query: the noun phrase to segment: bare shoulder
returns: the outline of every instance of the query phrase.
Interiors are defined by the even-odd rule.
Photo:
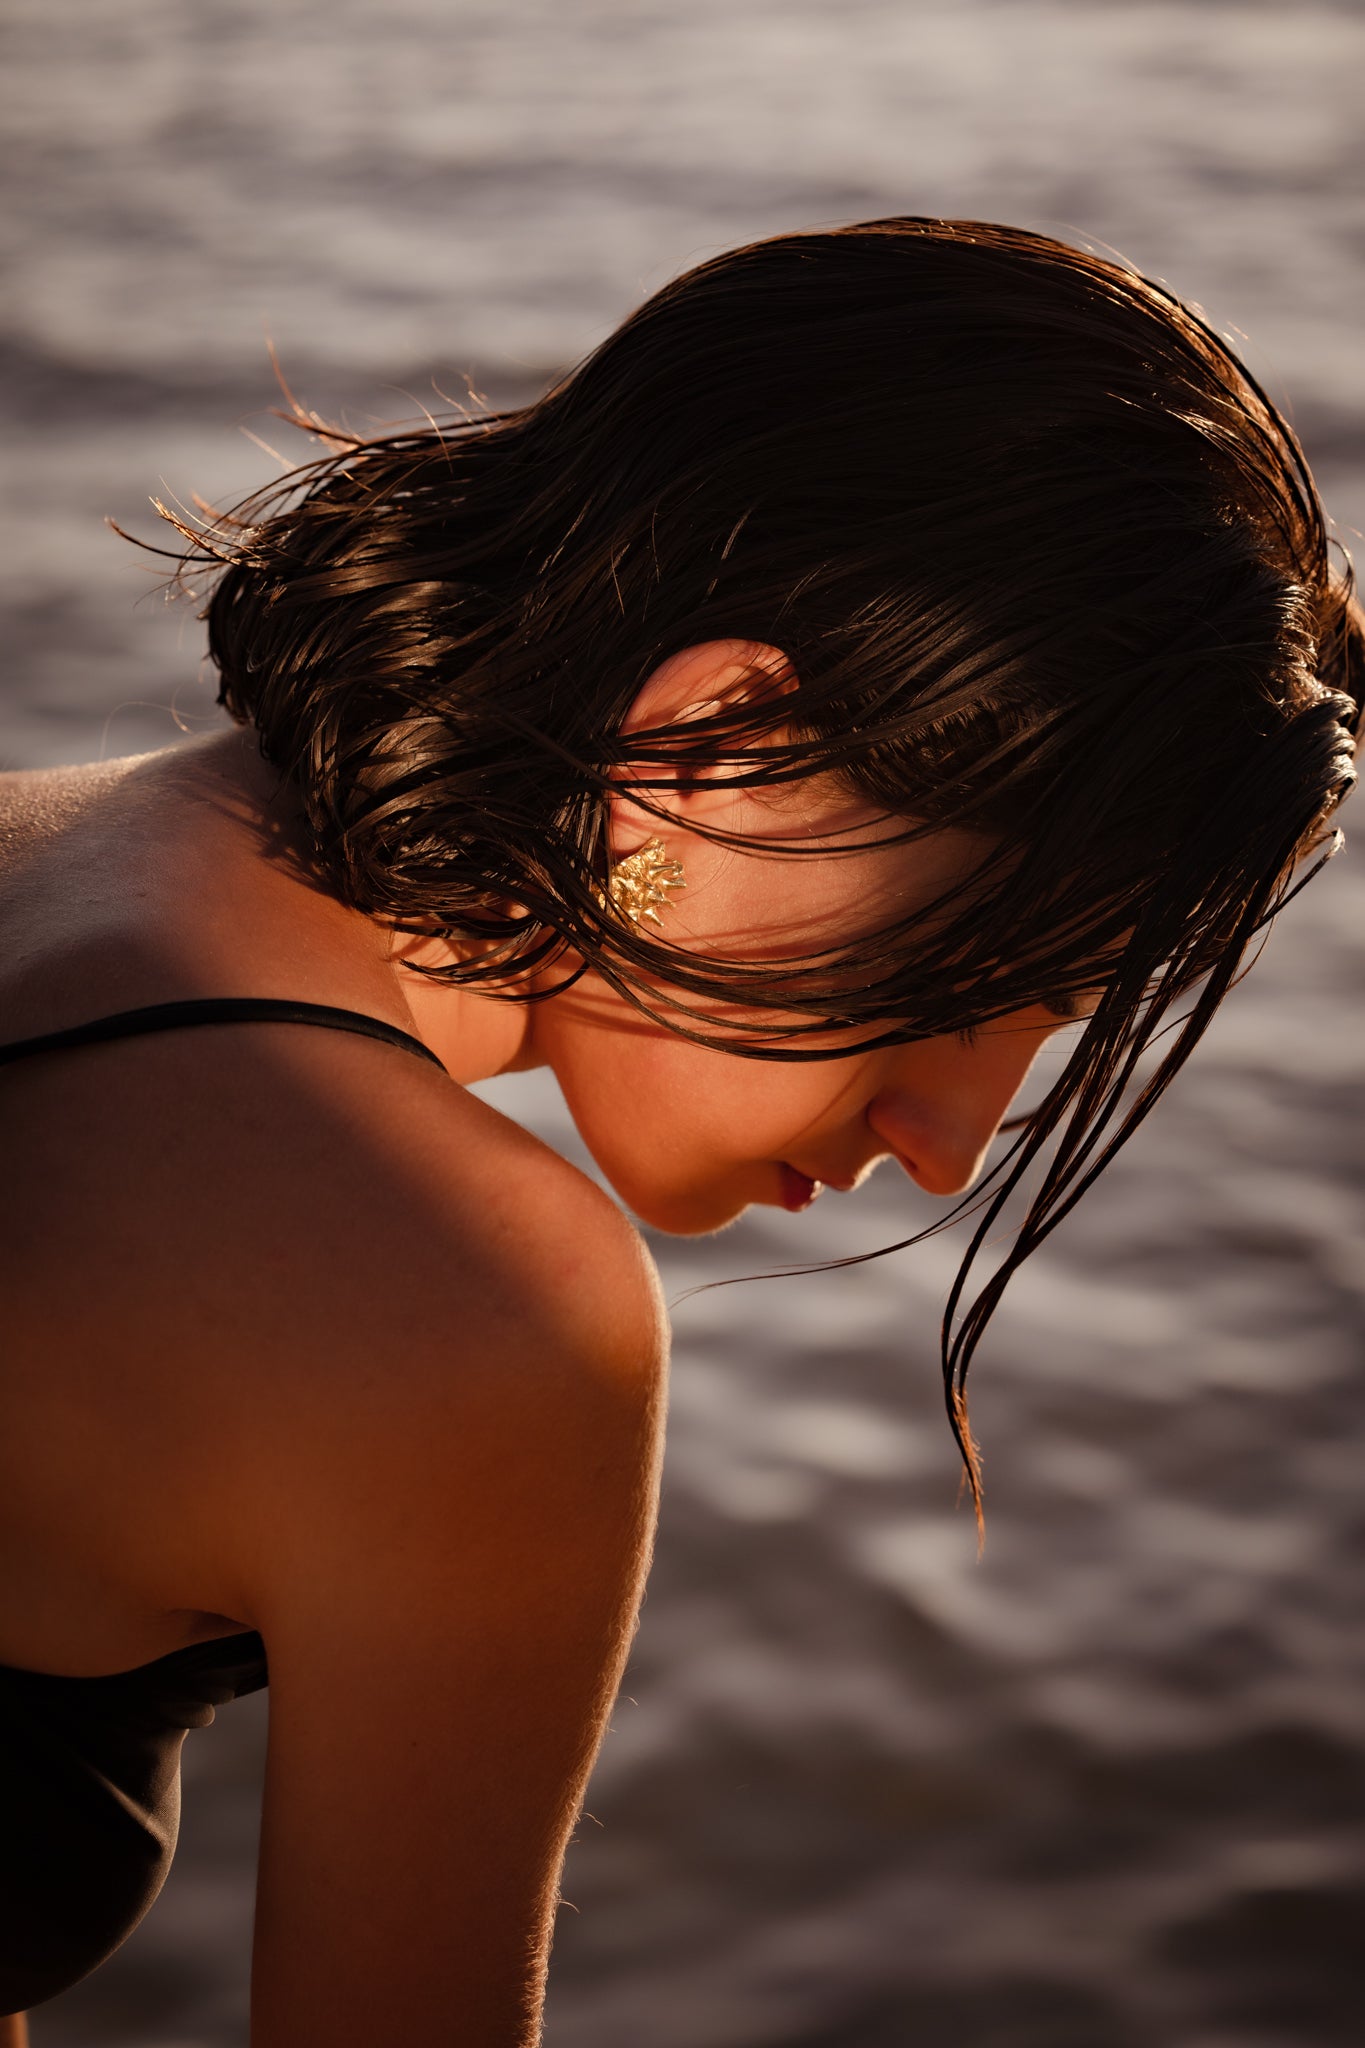
[[[394,1552],[382,1533],[398,1519],[431,1516],[428,1550],[451,1557],[471,1532],[436,1543],[435,1524],[460,1501],[484,1534],[517,1519],[528,1530],[562,1506],[568,1469],[595,1470],[628,1521],[654,1481],[667,1330],[651,1258],[611,1199],[535,1138],[415,1058],[367,1039],[279,1024],[203,1033],[170,1034],[33,1068],[5,1112],[12,1198],[4,1198],[0,1269],[8,1303],[11,1374],[23,1380],[39,1440],[76,1397],[87,1425],[49,1480],[61,1512],[116,1529],[120,1572],[151,1608],[198,1609],[264,1622],[273,1602],[307,1601]],[[408,1573],[416,1598],[433,1597],[432,1565]],[[81,1286],[70,1286],[68,1247],[80,1244]],[[52,1143],[59,1129],[80,1131],[78,1147]]]
[[[657,1270],[640,1233],[608,1194],[533,1134],[463,1090],[447,1106],[462,1143],[446,1153],[446,1167],[458,1185],[457,1208],[472,1196],[480,1213],[475,1232],[481,1254],[494,1253],[488,1273],[514,1270],[519,1277],[518,1313],[536,1318],[547,1311],[593,1343],[658,1342],[666,1328]],[[485,1232],[497,1241],[488,1246]]]
[[[149,757],[131,756],[98,763],[36,769],[7,770],[0,773],[0,861],[12,853],[24,853],[32,844],[53,838],[70,825],[94,801],[116,786]]]
[[[213,1264],[215,1412],[220,1472],[238,1475],[239,1498],[225,1503],[254,1620],[310,1603],[330,1580],[387,1570],[384,1531],[429,1517],[423,1598],[435,1590],[442,1558],[463,1557],[524,1532],[558,1528],[561,1547],[596,1525],[600,1505],[625,1526],[654,1482],[668,1332],[656,1272],[641,1237],[610,1198],[529,1132],[419,1063],[368,1043],[322,1033],[326,1045],[308,1047],[309,1089],[256,1090],[236,1159],[220,1157],[220,1191],[234,1195]],[[600,1497],[589,1514],[583,1487]]]
[[[461,1353],[486,1340],[509,1373],[554,1354],[589,1368],[656,1370],[667,1333],[656,1269],[640,1234],[607,1194],[533,1134],[466,1091],[411,1062],[398,1071],[390,1060],[383,1076],[344,1097],[347,1141],[358,1149],[362,1180],[371,1166],[390,1191],[382,1218],[373,1199],[352,1203],[347,1230],[362,1242],[382,1231],[391,1273],[412,1272],[402,1323],[415,1346],[421,1336],[440,1355],[458,1332],[435,1305],[424,1311],[423,1272],[446,1297],[457,1286],[462,1306],[458,1327]]]
[[[470,1442],[474,1422],[533,1434],[536,1418],[554,1414],[560,1431],[600,1427],[607,1407],[653,1399],[666,1357],[666,1323],[654,1264],[639,1234],[610,1197],[532,1134],[420,1063],[365,1042],[320,1033],[327,1043],[308,1047],[311,1087],[301,1091],[286,1081],[268,1109],[259,1097],[225,1182],[240,1189],[219,1252],[219,1286],[248,1271],[256,1275],[239,1354],[260,1361],[241,1382],[253,1402],[326,1403],[334,1429],[313,1432],[313,1446],[346,1458],[345,1429],[371,1469],[386,1448],[409,1470],[416,1440]],[[282,1445],[302,1444],[281,1415],[275,1435]]]

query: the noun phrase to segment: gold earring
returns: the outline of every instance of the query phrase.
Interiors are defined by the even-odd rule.
[[[606,892],[619,915],[637,930],[646,919],[660,926],[659,909],[670,907],[670,893],[686,888],[681,862],[668,856],[663,842],[653,837],[635,851],[613,864]]]

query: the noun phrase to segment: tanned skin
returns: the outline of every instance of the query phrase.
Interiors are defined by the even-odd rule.
[[[144,1004],[198,997],[279,997],[360,1010],[423,1038],[448,1073],[374,1040],[276,1023],[174,1032],[29,1059],[0,1075],[0,1286],[8,1332],[0,1396],[0,1662],[74,1677],[131,1669],[194,1642],[259,1628],[270,1656],[270,1727],[253,1964],[252,2046],[528,2048],[536,2041],[562,1858],[624,1664],[648,1567],[661,1448],[667,1334],[655,1272],[637,1232],[599,1187],[457,1084],[548,1063],[613,1190],[645,1221],[682,1233],[717,1229],[753,1202],[792,1205],[791,1188],[850,1187],[887,1156],[937,1194],[967,1186],[1056,1014],[1032,1010],[977,1033],[794,1066],[738,1060],[644,1022],[596,977],[532,1006],[424,980],[395,934],[341,903],[310,875],[298,806],[245,733],[228,732],[164,754],[97,767],[0,777],[0,1013],[13,1040]],[[669,925],[680,944],[746,959],[831,942],[941,893],[976,857],[960,835],[897,845],[896,828],[820,782],[779,803],[748,789],[681,789],[664,822],[620,797],[611,820],[617,854],[658,834],[689,877]],[[673,657],[645,684],[631,718],[644,728],[679,719],[783,663],[774,650],[716,641]],[[773,857],[747,858],[694,827],[766,837]],[[782,841],[815,838],[830,859],[784,860]],[[16,2016],[0,2048],[24,2041]]]
[[[0,1661],[73,1676],[125,1669],[232,1629],[260,1628],[271,1656],[271,1716],[253,1976],[252,2048],[366,2048],[388,2039],[513,2048],[535,2041],[561,1860],[626,1655],[646,1569],[657,1489],[665,1341],[656,1283],[641,1241],[613,1203],[574,1169],[421,1061],[369,1040],[281,1025],[172,1034],[26,1063],[0,1092],[5,1171],[0,1263],[7,1327],[0,1521]],[[337,1003],[414,1028],[371,927],[290,876],[206,766],[167,759],[117,773],[5,779],[0,932],[7,1037],[146,1002],[225,991]]]

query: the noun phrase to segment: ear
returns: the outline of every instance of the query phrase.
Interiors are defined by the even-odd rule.
[[[768,644],[752,640],[730,639],[710,641],[679,651],[657,667],[641,687],[620,729],[629,732],[683,723],[709,715],[723,705],[732,705],[751,698],[779,694],[795,686],[788,657]]]
[[[678,652],[657,667],[641,687],[620,728],[628,733],[688,723],[742,702],[785,694],[796,686],[789,658],[779,650],[758,640],[729,639],[705,642]],[[659,833],[661,821],[633,803],[624,792],[612,801],[612,844],[619,858]],[[704,816],[720,793],[704,789],[679,791],[674,795],[657,786],[648,793],[686,823],[692,815]],[[678,764],[638,762],[617,772],[616,778],[628,784],[634,774],[646,775],[655,783],[677,780]]]

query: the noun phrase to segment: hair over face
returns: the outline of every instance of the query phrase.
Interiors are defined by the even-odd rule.
[[[521,1000],[520,978],[561,958],[585,961],[668,1026],[748,1058],[831,1058],[831,1026],[883,1045],[969,1028],[1033,1003],[1104,989],[1062,1075],[997,1171],[944,1318],[943,1357],[949,1412],[976,1484],[961,1388],[974,1346],[1012,1271],[1070,1208],[1174,1077],[1353,780],[1365,647],[1349,559],[1334,565],[1324,516],[1294,433],[1199,313],[1120,263],[1022,230],[976,222],[897,218],[763,241],[705,262],[665,287],[536,403],[362,439],[295,412],[326,444],[321,456],[202,528],[182,524],[181,580],[210,586],[205,614],[224,704],[301,792],[320,874],[342,899],[402,930],[461,941],[467,957],[439,974]],[[604,903],[607,796],[625,771],[647,803],[664,785],[645,763],[768,786],[831,772],[917,833],[966,826],[991,848],[966,897],[931,905],[836,953],[767,964],[709,960],[623,925]],[[778,648],[791,666],[787,693],[729,705],[683,727],[621,733],[646,676],[682,648],[731,637]],[[1037,1188],[1007,1255],[964,1311],[965,1280],[1000,1211],[1026,1174]],[[761,1007],[762,1027],[715,1020],[710,1005]]]

